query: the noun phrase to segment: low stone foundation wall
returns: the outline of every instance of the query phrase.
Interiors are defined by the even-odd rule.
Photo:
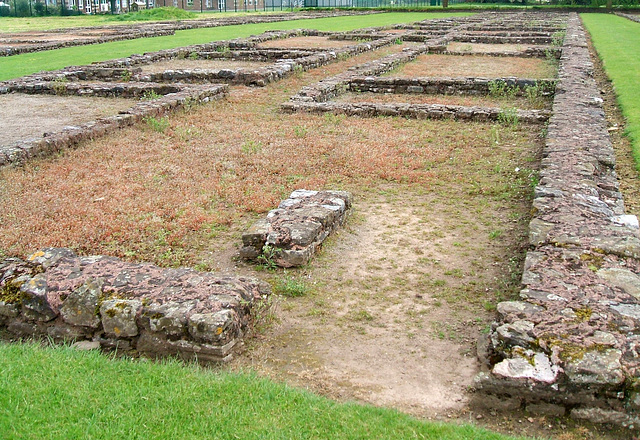
[[[576,14],[570,15],[561,61],[560,78],[548,130],[539,184],[535,190],[534,217],[531,222],[529,239],[533,249],[527,254],[522,281],[524,286],[519,300],[498,303],[499,318],[493,325],[485,346],[478,353],[490,369],[476,377],[476,389],[484,394],[477,401],[504,409],[524,408],[533,413],[556,415],[567,414],[574,418],[640,428],[640,238],[637,218],[625,214],[614,168],[615,157],[608,134],[599,91],[593,77],[593,68],[584,31]]]
[[[240,252],[241,257],[248,259],[262,259],[264,263],[287,267],[301,266],[307,264],[327,237],[339,226],[343,224],[351,207],[352,199],[349,193],[341,191],[321,191],[295,190],[289,198],[281,202],[278,208],[269,212],[265,219],[259,220],[248,231],[242,235],[243,246]]]
[[[116,258],[101,256],[80,257],[67,248],[49,248],[33,254],[25,261],[11,257],[0,262],[0,326],[18,337],[47,336],[57,341],[92,341],[96,346],[121,351],[136,351],[141,354],[154,357],[173,355],[208,362],[228,361],[232,356],[233,350],[251,328],[252,308],[270,295],[269,285],[258,280],[239,277],[218,277],[210,273],[199,272],[189,269],[164,269],[148,264],[126,263]]]
[[[556,79],[530,79],[509,77],[499,78],[446,78],[426,77],[422,78],[364,77],[350,79],[349,90],[353,92],[365,92],[399,94],[419,94],[472,95],[485,96],[490,93],[490,85],[495,82],[517,90],[516,96],[522,96],[528,87],[537,87],[543,95],[552,96],[555,92]]]
[[[535,124],[544,123],[550,118],[550,112],[545,110],[517,110],[512,114],[507,114],[503,109],[486,107],[472,107],[452,105],[432,104],[392,104],[358,103],[351,104],[347,103],[323,102],[319,103],[299,102],[290,102],[281,104],[281,109],[288,113],[300,112],[319,113],[331,112],[337,114],[344,114],[349,116],[370,117],[386,116],[395,117],[402,117],[418,119],[448,119],[465,120],[485,122],[490,121],[499,121],[503,119],[516,118],[518,123]],[[402,97],[397,99],[401,101]]]
[[[226,95],[228,88],[226,84],[220,85],[197,85],[182,87],[180,91],[163,96],[157,99],[142,101],[125,112],[75,126],[66,127],[56,133],[48,133],[42,138],[25,140],[0,147],[0,166],[23,164],[29,158],[46,156],[78,144],[83,141],[101,136],[119,128],[132,125],[141,121],[146,117],[155,117],[189,104],[220,99]],[[97,85],[95,89],[77,88],[78,95],[81,90],[89,91],[95,96],[112,96],[111,93],[118,93],[125,88],[113,83]],[[146,84],[141,88],[135,89],[138,94],[144,90],[156,90],[152,84]],[[0,93],[7,93],[9,89],[0,87]],[[73,88],[71,84],[63,84],[64,88],[69,87]],[[42,87],[52,87],[43,83]]]
[[[503,36],[495,35],[484,35],[479,33],[477,34],[459,34],[455,36],[453,41],[473,43],[498,44],[523,44],[544,45],[548,45],[552,43],[552,38],[548,36],[537,36],[537,37],[522,35]]]
[[[614,12],[614,14],[624,18],[626,18],[632,21],[639,22],[640,24],[640,15],[624,13],[622,12]]]

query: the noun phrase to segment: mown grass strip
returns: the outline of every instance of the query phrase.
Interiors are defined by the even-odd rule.
[[[430,13],[385,13],[366,16],[349,16],[289,21],[273,23],[252,24],[177,31],[175,35],[122,41],[93,45],[72,47],[0,58],[0,81],[11,79],[41,71],[55,70],[68,66],[89,64],[89,63],[124,57],[137,53],[149,52],[215,41],[246,37],[277,29],[282,30],[302,28],[308,28],[326,31],[346,31],[365,27],[382,26],[419,21],[430,18],[441,18],[454,15],[470,15],[464,13],[452,14]]]
[[[618,16],[605,14],[581,14],[582,19],[592,38],[593,43],[603,63],[607,74],[613,82],[619,105],[627,122],[626,134],[632,139],[633,156],[638,170],[640,170],[640,24]]]
[[[109,358],[96,352],[79,352],[68,347],[42,348],[32,344],[0,345],[0,428],[3,438],[40,439],[114,439],[118,438],[139,439],[207,439],[378,439],[503,440],[514,439],[473,427],[423,422],[395,411],[356,404],[342,404],[250,374],[221,373],[191,365],[185,366],[176,361],[156,363]]]

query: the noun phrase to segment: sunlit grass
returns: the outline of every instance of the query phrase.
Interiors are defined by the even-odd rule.
[[[593,43],[603,63],[606,73],[613,82],[614,87],[620,107],[627,123],[627,133],[633,144],[633,154],[637,167],[640,171],[640,30],[640,24],[624,18],[609,14],[582,14],[581,17],[592,38]]]
[[[448,425],[421,421],[395,411],[354,404],[342,404],[250,374],[226,373],[203,369],[195,365],[183,365],[176,361],[157,363],[108,358],[96,352],[79,352],[69,348],[43,348],[30,344],[10,345],[0,344],[0,430],[4,439],[122,439],[303,439],[375,439],[506,440],[512,438],[470,426]]]

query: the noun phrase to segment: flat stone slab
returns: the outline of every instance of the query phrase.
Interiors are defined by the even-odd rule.
[[[241,258],[249,259],[260,259],[284,267],[301,266],[307,264],[325,239],[339,226],[343,224],[351,207],[352,198],[349,193],[342,191],[321,191],[295,190],[289,198],[281,202],[278,208],[269,212],[266,218],[260,220],[242,235],[243,246],[240,251]]]
[[[80,257],[70,250],[63,248],[49,248],[34,253],[26,260],[11,258],[0,261],[0,326],[19,336],[49,336],[58,340],[72,340],[83,342],[82,347],[92,342],[106,348],[131,349],[153,357],[173,355],[204,361],[225,361],[231,358],[232,350],[251,329],[253,305],[269,296],[271,288],[265,283],[255,279],[240,277],[223,277],[186,268],[166,269],[145,263],[128,263],[113,257],[101,256]]]

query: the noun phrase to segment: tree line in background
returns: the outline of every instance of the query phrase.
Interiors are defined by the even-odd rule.
[[[31,16],[59,16],[80,15],[84,12],[79,10],[70,3],[63,0],[48,1],[44,0],[0,0],[0,16],[26,17]],[[451,0],[431,1],[431,6],[437,6],[457,3],[459,7],[465,4],[469,5],[480,4],[487,6],[492,4],[501,5],[507,4],[536,6],[545,5],[598,7],[608,6],[627,7],[640,6],[640,0],[475,0],[466,2]],[[424,0],[398,0],[391,3],[393,9],[410,8],[421,8],[430,5]],[[386,8],[390,6],[389,0],[366,0],[366,8]],[[349,8],[357,7],[358,2]],[[97,12],[103,14],[112,12]]]

